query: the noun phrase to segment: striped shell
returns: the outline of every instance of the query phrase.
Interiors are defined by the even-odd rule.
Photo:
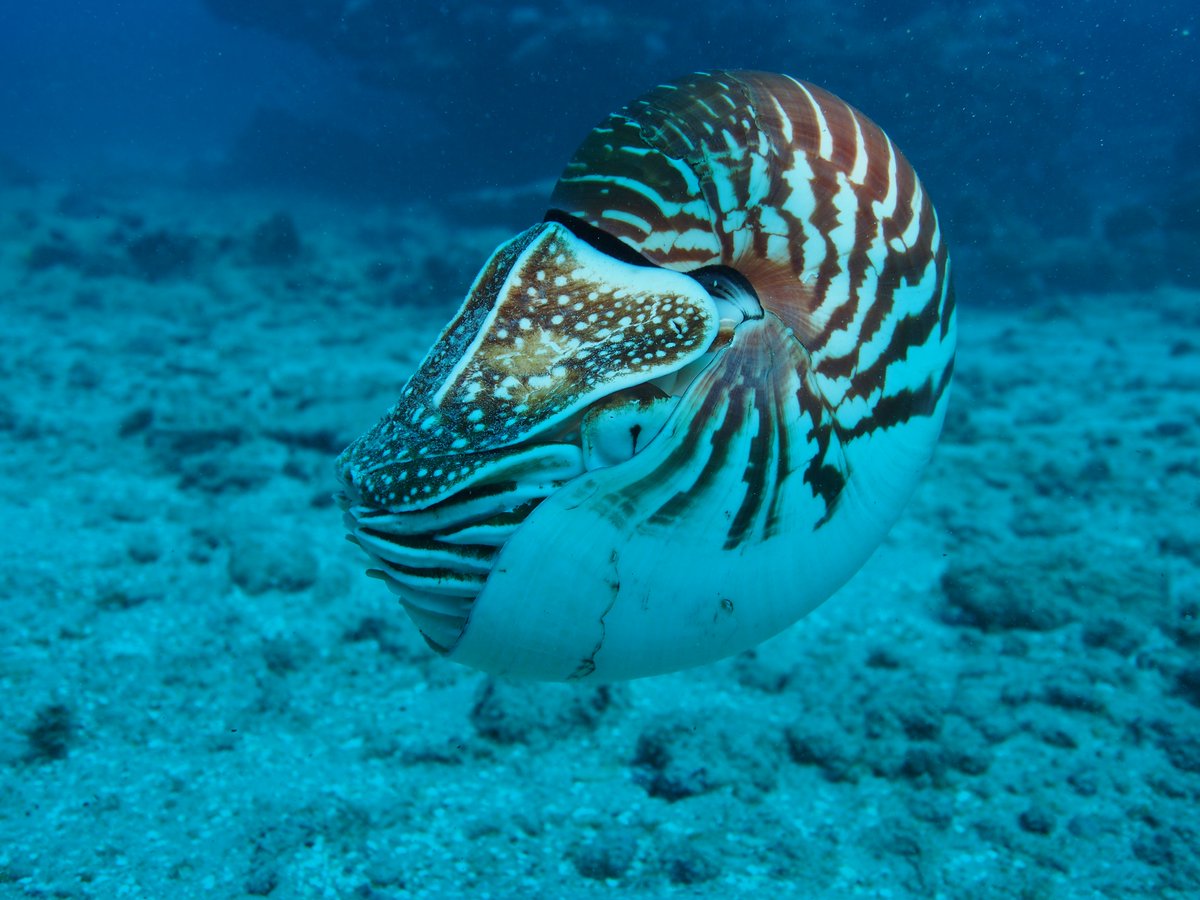
[[[555,189],[547,219],[498,248],[390,413],[338,460],[347,526],[433,648],[451,659],[491,672],[553,680],[630,678],[676,670],[740,652],[779,632],[825,600],[860,567],[896,519],[930,456],[942,423],[953,364],[954,310],[948,259],[933,208],[908,163],[878,127],[838,98],[785,76],[717,71],[661,86],[601,123],[580,146]]]

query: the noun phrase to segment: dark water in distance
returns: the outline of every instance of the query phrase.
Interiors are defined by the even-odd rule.
[[[396,31],[443,20],[423,61],[398,39],[391,59],[385,47],[325,47],[309,33],[289,42],[289,22],[337,3],[210,3],[236,20],[256,20],[257,28],[216,19],[200,1],[51,2],[9,6],[0,16],[0,150],[36,168],[85,169],[108,163],[151,167],[222,158],[260,108],[283,109],[309,125],[338,127],[393,148],[406,166],[370,174],[377,184],[398,194],[437,189],[409,175],[419,147],[447,179],[472,185],[554,175],[580,134],[605,113],[653,84],[699,68],[737,67],[779,70],[831,88],[883,124],[942,196],[982,175],[979,166],[1002,161],[1035,177],[1040,166],[1130,180],[1148,191],[1187,174],[1179,145],[1196,134],[1200,93],[1195,6],[1187,2],[1038,4],[1027,2],[941,4],[935,17],[921,3],[750,3],[741,14],[714,3],[584,5],[582,22],[552,17],[553,4],[474,4],[493,11],[473,29],[446,22],[473,4],[394,4]],[[937,148],[971,131],[976,158],[942,157]],[[354,75],[382,60],[390,63],[381,87],[367,87]]]

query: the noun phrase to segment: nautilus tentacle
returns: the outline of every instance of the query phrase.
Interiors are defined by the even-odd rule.
[[[944,416],[954,352],[954,309],[948,259],[934,211],[909,164],[878,127],[834,96],[785,76],[717,71],[659,87],[599,125],[577,151],[554,191],[548,218],[498,249],[388,416],[340,457],[347,525],[432,646],[452,659],[492,672],[550,679],[627,678],[679,669],[736,653],[775,634],[822,602],[859,568],[895,520],[929,458]]]

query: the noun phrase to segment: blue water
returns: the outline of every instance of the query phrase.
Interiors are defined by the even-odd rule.
[[[391,0],[50,0],[0,9],[0,534],[0,897],[221,896],[1183,897],[1200,895],[1200,539],[1194,520],[1200,490],[1200,16],[1194,2],[834,2],[503,3]],[[387,409],[496,243],[538,221],[565,162],[599,119],[660,82],[715,67],[783,72],[827,88],[874,119],[907,155],[935,203],[954,263],[962,336],[947,428],[925,481],[887,543],[842,594],[760,650],[697,670],[608,688],[546,686],[488,678],[435,657],[342,536],[332,459]]]
[[[987,218],[1013,214],[1054,232],[1091,237],[1118,197],[1155,205],[1193,175],[1199,95],[1195,13],[1184,1],[1133,8],[1092,3],[1046,9],[1034,3],[944,4],[935,11],[908,4],[751,4],[747,13],[683,2],[659,4],[653,12],[619,4],[588,7],[574,20],[550,4],[483,5],[461,2],[402,12],[386,3],[362,4],[338,32],[338,3],[303,4],[300,14],[275,4],[210,4],[224,19],[197,2],[54,3],[7,8],[0,31],[0,151],[49,174],[115,167],[176,170],[199,164],[361,196],[437,200],[460,189],[551,177],[598,116],[657,82],[701,68],[738,67],[783,71],[829,86],[877,119],[915,161],[945,217],[968,249]],[[353,25],[374,13],[382,24]]]

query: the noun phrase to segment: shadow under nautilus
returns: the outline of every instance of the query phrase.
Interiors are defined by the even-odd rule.
[[[435,651],[487,672],[551,680],[632,678],[685,668],[737,653],[779,632],[823,602],[862,565],[897,517],[928,460],[942,425],[953,364],[955,327],[948,257],[933,207],[908,163],[879,127],[837,97],[780,74],[705,72],[659,87],[603,121],[582,143],[554,190],[546,219],[497,248],[391,411],[337,460],[347,527]]]

